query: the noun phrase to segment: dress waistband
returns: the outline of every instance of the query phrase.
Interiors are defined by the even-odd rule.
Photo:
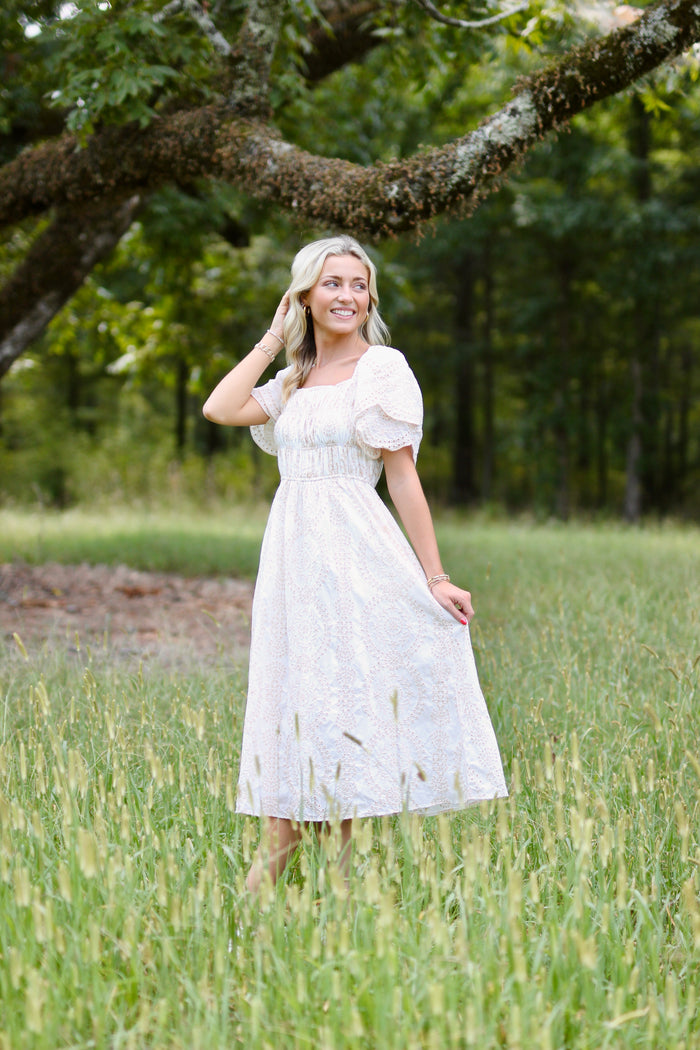
[[[295,448],[285,447],[278,449],[278,463],[281,479],[309,480],[333,477],[350,477],[364,481],[375,486],[381,473],[382,465],[381,459],[372,459],[359,447],[351,445],[329,445],[309,448]]]

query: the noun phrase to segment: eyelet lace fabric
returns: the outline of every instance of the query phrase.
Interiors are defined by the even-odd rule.
[[[415,554],[375,488],[382,469],[381,452],[411,446],[416,458],[422,433],[422,400],[419,387],[402,353],[392,348],[375,346],[363,353],[351,378],[339,384],[298,389],[283,407],[281,394],[286,368],[252,394],[270,417],[268,423],[250,428],[256,443],[278,458],[281,479],[264,535],[253,607],[249,681],[237,799],[238,812],[315,821],[388,814],[406,810],[436,813],[507,794],[499,750],[479,683],[467,628],[456,622],[432,597]]]

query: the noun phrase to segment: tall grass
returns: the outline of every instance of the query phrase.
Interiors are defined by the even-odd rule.
[[[446,565],[473,588],[479,616],[472,631],[483,684],[499,737],[511,788],[509,800],[438,818],[364,821],[357,829],[348,895],[331,858],[334,846],[308,837],[283,883],[252,906],[242,886],[257,836],[256,826],[232,814],[245,688],[244,670],[233,680],[220,666],[176,676],[167,669],[98,664],[85,650],[70,655],[5,643],[0,739],[0,1047],[226,1047],[509,1048],[700,1047],[700,776],[697,686],[700,663],[700,536],[694,531],[466,524],[454,521],[440,527]]]

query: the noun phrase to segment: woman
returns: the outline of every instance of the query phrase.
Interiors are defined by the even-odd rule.
[[[477,677],[467,629],[473,614],[470,593],[454,585],[443,570],[430,514],[414,465],[422,432],[422,401],[419,387],[401,352],[385,345],[387,330],[379,314],[375,266],[355,239],[343,236],[312,242],[298,253],[292,267],[292,280],[263,338],[212,392],[203,409],[207,418],[224,425],[250,426],[255,442],[278,459],[281,478],[264,537],[253,607],[249,684],[237,802],[237,811],[266,817],[265,839],[248,876],[248,888],[256,891],[266,869],[274,883],[300,840],[302,823],[339,824],[342,864],[347,872],[352,818],[411,810],[432,814],[507,794],[498,749]],[[375,490],[383,466],[390,495],[413,549]],[[285,345],[289,365],[263,386],[255,384]]]

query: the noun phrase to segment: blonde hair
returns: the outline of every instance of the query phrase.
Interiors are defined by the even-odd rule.
[[[290,302],[284,325],[284,335],[287,363],[293,367],[283,382],[282,396],[285,403],[297,388],[304,383],[316,360],[316,351],[312,319],[307,315],[301,300],[318,282],[327,257],[352,255],[359,259],[368,270],[368,286],[370,301],[368,316],[359,329],[359,336],[371,345],[385,345],[389,337],[389,332],[378,311],[376,268],[366,252],[355,239],[344,234],[311,242],[301,249],[296,255],[291,268],[292,279],[288,290]]]

